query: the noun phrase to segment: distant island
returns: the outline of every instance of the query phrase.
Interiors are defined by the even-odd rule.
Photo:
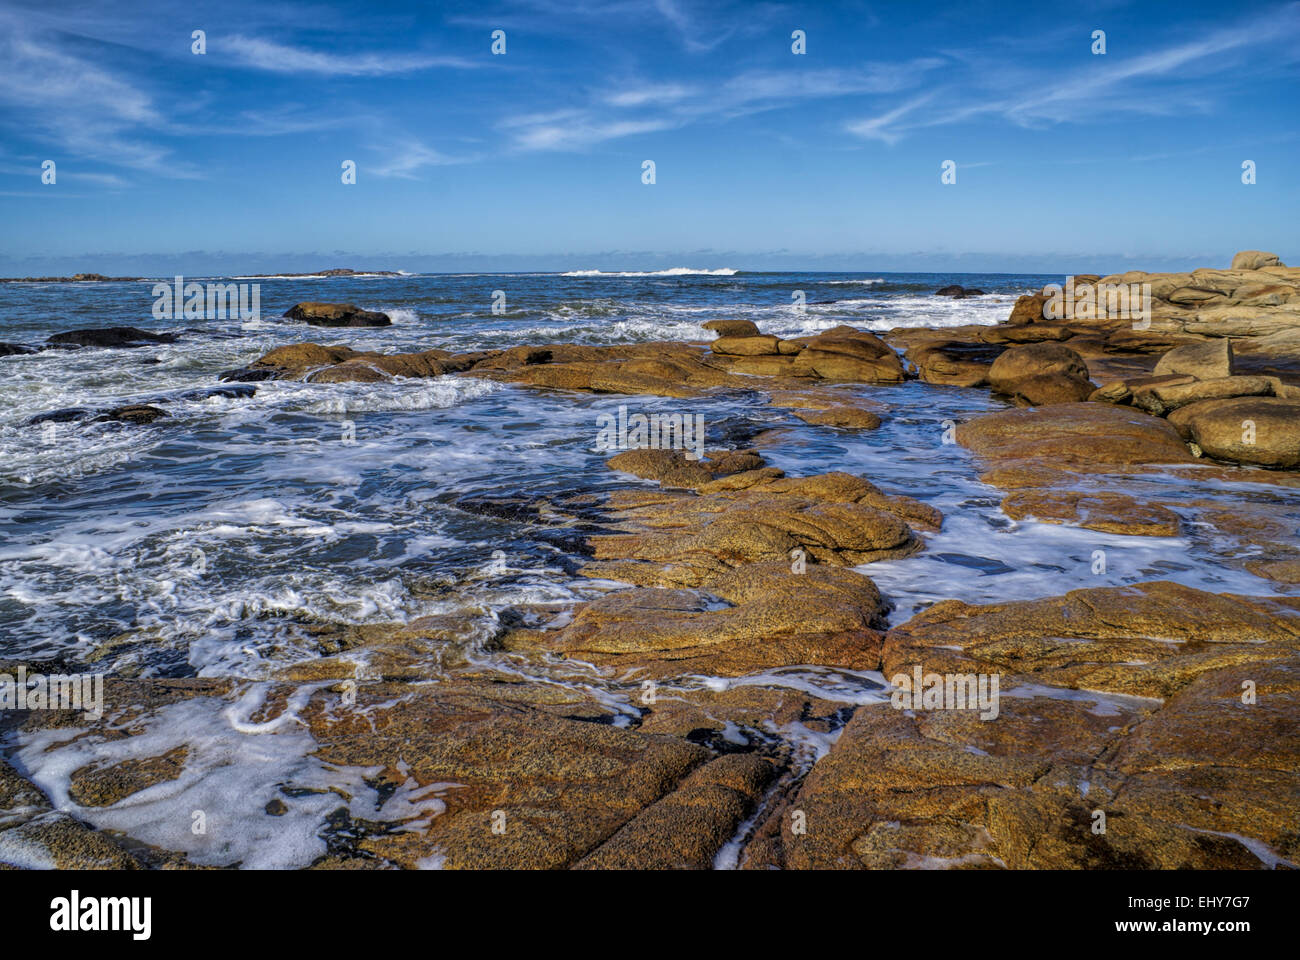
[[[13,278],[0,278],[0,283],[62,283],[85,282],[133,282],[148,279],[139,277],[110,277],[95,273],[83,273],[68,277],[35,277]]]
[[[401,272],[385,270],[355,270],[348,268],[335,268],[307,273],[284,273],[240,275],[240,276],[256,279],[283,278],[329,277],[366,276],[400,276]]]
[[[241,278],[257,279],[368,276],[401,276],[400,271],[382,270],[355,270],[348,268],[334,268],[326,270],[304,273],[241,274]],[[69,277],[42,277],[0,278],[0,283],[70,283],[93,282],[139,282],[157,278],[135,277],[110,277],[95,273],[80,273]]]

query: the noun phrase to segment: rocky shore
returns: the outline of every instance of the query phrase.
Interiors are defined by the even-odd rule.
[[[1007,409],[957,423],[933,440],[969,450],[1007,516],[1135,537],[1169,538],[1193,524],[1222,540],[1224,561],[1260,578],[1260,595],[1206,592],[1158,578],[1130,586],[1089,586],[1024,602],[978,605],[947,598],[892,627],[870,565],[916,555],[949,518],[923,501],[842,471],[793,477],[768,462],[780,430],[691,457],[679,449],[627,449],[606,462],[627,484],[608,492],[527,505],[577,542],[584,561],[573,575],[625,585],[586,605],[539,605],[500,625],[486,660],[454,616],[346,628],[302,623],[302,637],[320,653],[264,680],[251,707],[248,680],[107,678],[102,722],[59,711],[5,712],[8,763],[0,761],[0,861],[68,867],[189,867],[188,814],[147,841],[92,826],[25,776],[33,757],[11,747],[107,736],[113,755],[73,766],[67,796],[76,807],[96,810],[185,783],[188,745],[160,745],[159,728],[174,711],[211,709],[269,737],[287,723],[309,733],[320,763],[361,770],[382,807],[363,814],[352,796],[283,792],[263,798],[271,819],[307,803],[330,807],[318,868],[1161,868],[1297,868],[1300,856],[1300,540],[1300,269],[1248,250],[1222,270],[1074,278],[1074,289],[1149,285],[1143,316],[1056,316],[1049,295],[1023,296],[1004,324],[872,333],[845,326],[795,340],[766,335],[749,320],[713,321],[711,343],[527,344],[493,351],[380,353],[320,342],[278,347],[223,380],[340,383],[458,375],[538,390],[694,399],[732,391],[755,395],[807,423],[848,431],[873,431],[891,416],[889,390],[909,379],[1006,398]],[[998,677],[1001,702],[993,719],[969,709],[897,709],[887,683],[920,667],[926,674]],[[354,305],[302,304],[289,317],[328,325],[382,325]],[[874,681],[833,690],[791,682],[808,667]],[[156,417],[146,405],[105,413],[142,430]],[[1215,494],[1236,484],[1266,492],[1246,502]],[[596,675],[622,692],[615,702],[581,681]]]

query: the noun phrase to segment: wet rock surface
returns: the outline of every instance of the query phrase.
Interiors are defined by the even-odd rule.
[[[937,673],[999,673],[1002,691],[997,719],[983,720],[974,710],[895,709],[890,703],[860,708],[828,755],[816,765],[797,793],[758,829],[746,866],[801,868],[1267,868],[1296,861],[1300,841],[1286,812],[1300,794],[1298,630],[1296,602],[1225,597],[1154,582],[1133,588],[1078,591],[1065,597],[985,608],[945,602],[894,630],[885,638],[883,673],[911,672],[915,663]],[[1243,703],[1243,690],[1269,694]]]

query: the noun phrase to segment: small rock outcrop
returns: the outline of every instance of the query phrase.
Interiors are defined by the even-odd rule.
[[[385,327],[391,325],[391,319],[386,313],[364,310],[352,304],[313,302],[305,302],[294,305],[284,315],[288,318],[319,327]]]

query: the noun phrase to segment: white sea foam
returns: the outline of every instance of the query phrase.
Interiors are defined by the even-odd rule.
[[[386,313],[394,325],[401,326],[413,325],[419,323],[419,317],[416,311],[405,308],[386,308],[382,312]]]
[[[54,807],[102,829],[122,831],[137,840],[186,855],[195,864],[225,866],[237,863],[248,869],[303,868],[327,852],[321,833],[330,814],[342,807],[356,818],[396,823],[400,829],[422,830],[446,809],[443,797],[459,785],[450,783],[419,785],[409,777],[384,803],[367,781],[381,769],[328,764],[314,756],[317,744],[297,714],[329,684],[308,684],[294,691],[277,714],[262,722],[248,720],[265,707],[269,688],[255,683],[230,698],[201,696],[163,706],[141,721],[131,721],[132,737],[106,736],[102,729],[58,728],[17,735],[16,763],[49,797]],[[155,784],[107,806],[83,807],[71,798],[71,774],[82,767],[162,755],[183,746],[186,751],[178,777]],[[39,863],[42,853],[38,845],[19,852],[26,863]],[[272,816],[265,808],[276,799],[286,807],[282,815]]]

